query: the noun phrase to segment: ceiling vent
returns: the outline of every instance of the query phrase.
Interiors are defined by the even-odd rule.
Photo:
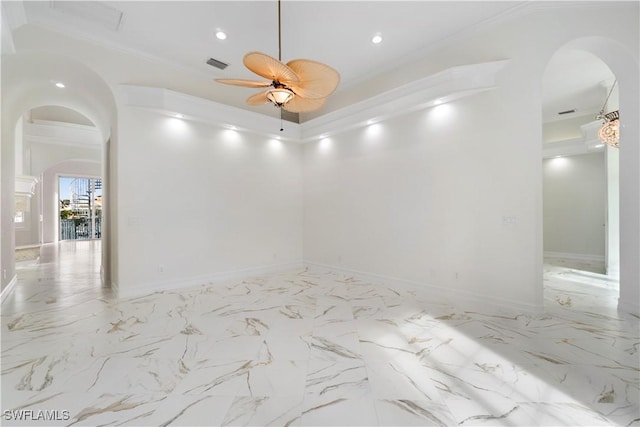
[[[207,61],[207,64],[219,69],[223,70],[224,69],[228,66],[228,64],[221,61],[217,60],[213,58],[209,58]]]
[[[92,23],[114,31],[118,31],[122,23],[124,12],[102,2],[92,1],[62,1],[52,0],[50,4],[52,8],[59,11],[82,19]]]
[[[570,109],[572,110],[567,110],[559,112],[558,111],[558,115],[562,115],[574,113],[577,111],[574,109]]]

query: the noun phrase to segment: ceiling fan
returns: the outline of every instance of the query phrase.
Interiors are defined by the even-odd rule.
[[[243,79],[215,79],[218,83],[254,88],[270,88],[267,90],[251,96],[245,101],[250,105],[256,106],[270,103],[277,107],[294,113],[307,112],[319,109],[323,106],[326,100],[336,89],[340,79],[339,73],[331,67],[316,61],[304,59],[298,59],[290,61],[285,64],[281,62],[281,33],[280,0],[278,0],[278,60],[262,52],[248,52],[243,59],[243,64],[252,72],[268,80],[269,81],[259,81]]]

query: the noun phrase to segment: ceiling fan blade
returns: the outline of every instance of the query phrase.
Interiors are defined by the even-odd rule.
[[[272,83],[268,81],[258,81],[243,79],[215,79],[215,81],[221,83],[231,85],[247,87],[255,88],[264,87],[269,87]]]
[[[257,74],[272,81],[277,81],[287,86],[299,83],[299,79],[295,72],[290,68],[276,59],[270,56],[260,52],[250,52],[244,56],[243,61],[244,64],[248,69]]]
[[[308,112],[316,110],[322,107],[326,103],[326,98],[317,98],[315,99],[305,98],[298,96],[294,96],[294,98],[287,102],[282,108],[293,113]]]
[[[269,102],[269,101],[266,96],[267,92],[265,91],[266,92],[261,92],[251,96],[246,100],[247,104],[254,106],[257,106],[262,105]]]
[[[320,98],[326,98],[334,92],[340,80],[340,75],[335,69],[325,64],[310,60],[302,59],[298,59],[287,62],[287,66],[297,74],[300,83],[288,85],[295,93],[305,98],[317,99]]]

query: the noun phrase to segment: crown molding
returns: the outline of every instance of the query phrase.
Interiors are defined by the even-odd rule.
[[[495,76],[510,60],[501,60],[489,62],[453,67],[380,94],[344,108],[332,112],[301,124],[302,130],[302,138],[304,142],[337,134],[349,130],[364,126],[373,122],[378,122],[419,110],[460,99],[480,92],[495,89]]]
[[[51,144],[93,149],[101,149],[102,145],[102,140],[100,132],[96,127],[55,121],[36,120],[31,123],[25,121],[24,128],[24,140],[31,143]]]
[[[242,131],[246,131],[274,138],[299,142],[306,142],[370,124],[372,120],[376,122],[455,100],[495,88],[495,76],[510,60],[500,60],[491,62],[453,67],[444,71],[418,80],[301,124],[287,122],[283,131],[279,132],[280,120],[272,117],[162,88],[127,85],[120,85],[120,102],[127,106],[150,110],[172,117],[182,114],[184,120],[192,120]]]
[[[34,195],[36,186],[38,182],[38,178],[34,176],[19,175],[15,177],[15,194],[18,195],[30,197]]]
[[[604,144],[598,139],[598,131],[602,125],[601,121],[596,120],[580,126],[581,130],[582,136],[577,138],[571,138],[563,140],[547,142],[543,144],[543,159],[558,157],[571,156],[605,151]]]
[[[126,106],[140,108],[157,112],[172,117],[177,117],[178,113],[182,115],[181,119],[202,122],[208,124],[215,124],[225,128],[254,133],[273,138],[296,141],[300,141],[300,124],[285,122],[284,130],[280,132],[281,124],[279,119],[212,101],[163,88],[128,85],[120,85],[121,102]]]

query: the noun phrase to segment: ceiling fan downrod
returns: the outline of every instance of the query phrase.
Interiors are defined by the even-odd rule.
[[[281,0],[278,0],[278,60],[282,62],[281,47]]]

